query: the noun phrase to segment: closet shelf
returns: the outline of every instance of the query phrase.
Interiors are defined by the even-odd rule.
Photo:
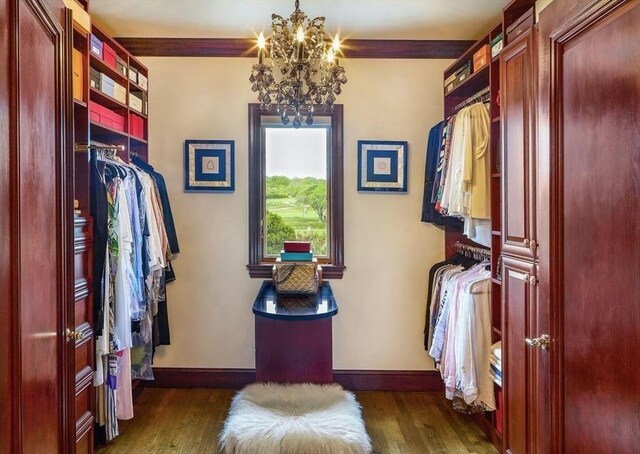
[[[489,66],[491,65],[487,64],[472,74],[463,82],[444,96],[447,97],[462,97],[462,98],[470,96],[476,93],[489,85]]]
[[[133,90],[131,89],[138,91],[142,91],[146,93],[147,91],[148,90],[144,89],[134,82],[130,80],[129,81],[130,89],[129,91]]]
[[[502,334],[502,333],[501,329],[498,328],[494,326],[492,329],[494,333],[498,334],[500,337]]]
[[[497,116],[491,119],[492,123],[495,123],[500,122],[500,116]]]
[[[491,280],[494,284],[501,285],[502,285],[502,281],[498,279],[494,278],[491,278]]]
[[[92,87],[90,89],[90,99],[93,101],[110,109],[128,109],[127,105],[108,95]]]
[[[495,172],[497,173],[493,173],[492,176],[491,174],[492,178],[501,178],[501,173],[499,172]]]
[[[87,107],[87,103],[81,100],[77,99],[74,98],[74,107],[88,108]]]
[[[103,60],[99,57],[92,53],[90,53],[90,63],[91,67],[106,75],[115,81],[122,85],[126,85],[128,78],[110,66]]]
[[[91,121],[90,123],[91,129],[91,136],[96,135],[100,137],[104,137],[106,136],[120,138],[127,140],[130,136],[126,133],[121,131],[99,123]]]
[[[142,138],[132,135],[129,135],[131,142],[132,140],[132,145],[135,144],[147,144],[148,142],[148,141]]]

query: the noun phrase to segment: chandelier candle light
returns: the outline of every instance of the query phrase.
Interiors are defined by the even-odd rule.
[[[267,40],[261,32],[258,38],[258,63],[253,65],[253,69],[249,79],[252,84],[252,91],[257,92],[262,108],[269,112],[275,110],[284,125],[288,125],[291,115],[293,128],[300,128],[304,116],[307,125],[313,125],[315,104],[331,109],[347,80],[344,68],[339,65],[340,40],[337,34],[331,42],[325,41],[324,25],[325,17],[317,17],[309,20],[304,12],[299,9],[299,0],[295,0],[295,9],[288,20],[276,14],[272,14],[272,34],[267,47]]]

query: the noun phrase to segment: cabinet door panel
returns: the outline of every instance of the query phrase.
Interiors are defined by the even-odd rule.
[[[533,263],[508,258],[504,258],[502,274],[503,304],[503,386],[505,407],[504,436],[504,445],[506,452],[516,454],[533,453],[531,432],[533,423],[531,416],[535,406],[533,367],[532,361],[536,351],[526,345],[525,339],[536,335],[534,331],[537,300],[536,283],[537,268]]]
[[[502,240],[504,253],[525,258],[534,258],[536,246],[535,229],[535,174],[534,143],[533,139],[535,116],[533,112],[534,81],[533,42],[533,30],[529,30],[507,47],[501,55],[501,99],[503,155],[502,164],[503,186],[502,184],[503,206],[502,219],[503,231]]]

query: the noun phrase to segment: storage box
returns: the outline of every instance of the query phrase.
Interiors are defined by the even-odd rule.
[[[490,48],[489,44],[488,44],[481,47],[478,51],[474,53],[473,58],[473,71],[475,72],[485,66],[489,62],[490,58]]]
[[[129,95],[129,104],[130,108],[139,112],[142,113],[143,106],[143,102],[142,99],[134,94],[134,92],[130,92]]]
[[[129,133],[133,136],[137,137],[143,140],[145,136],[144,127],[144,118],[139,116],[134,113],[129,113]]]
[[[526,12],[512,24],[507,28],[506,32],[507,40],[507,44],[512,42],[525,31],[533,27],[535,19],[534,11],[534,7],[532,7]]]
[[[138,75],[138,84],[144,91],[148,90],[148,80],[146,76],[139,72]]]
[[[116,69],[116,54],[114,50],[107,43],[103,43],[103,59],[105,63],[109,66],[114,69]]]
[[[90,52],[101,58],[103,58],[103,45],[102,41],[92,34],[90,37]]]
[[[100,90],[101,88],[101,82],[100,75],[99,71],[93,68],[90,68],[90,86],[96,90]]]
[[[137,110],[143,114],[146,115],[148,114],[148,98],[147,93],[139,90],[131,90],[131,94],[132,94],[141,101],[141,106],[140,110],[136,109]]]
[[[125,130],[125,117],[103,106],[92,101],[89,102],[90,118],[91,121],[108,127],[117,130],[124,132]]]
[[[112,97],[115,97],[115,92],[114,83],[113,79],[102,73],[100,73],[100,80],[101,82],[100,86],[100,90],[104,93]]]
[[[444,86],[446,87],[451,84],[455,80],[456,76],[455,74],[456,73],[452,74],[444,81]]]
[[[66,7],[72,10],[72,17],[73,21],[79,25],[81,29],[88,33],[90,32],[91,28],[91,20],[90,16],[84,8],[77,1],[73,0],[63,0]]]
[[[124,77],[126,78],[127,76],[127,64],[125,60],[118,56],[116,56],[116,71]]]
[[[495,56],[499,55],[502,50],[503,46],[503,34],[501,33],[495,37],[491,42],[491,54],[492,58],[497,57]]]
[[[311,243],[306,241],[284,241],[284,252],[311,252]]]
[[[137,84],[138,82],[138,70],[131,66],[129,66],[128,70],[129,80]]]
[[[289,262],[283,263],[278,258],[273,268],[273,276],[274,286],[277,294],[289,294],[293,295],[310,294],[316,294],[321,284],[321,268],[315,259],[313,262]]]
[[[472,72],[472,62],[468,61],[466,64],[454,72],[453,77],[454,75],[454,80],[445,86],[445,93],[449,93],[463,82]]]
[[[114,82],[114,98],[121,102],[121,103],[126,104],[127,100],[126,92],[126,88],[116,82]]]
[[[84,85],[85,87],[84,78],[85,74],[84,67],[84,61],[83,54],[79,51],[77,49],[73,49],[73,94],[74,98],[80,100],[84,100]]]

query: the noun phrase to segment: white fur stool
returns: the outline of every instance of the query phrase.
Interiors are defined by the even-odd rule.
[[[371,444],[362,418],[360,406],[352,393],[344,391],[339,385],[288,384],[258,384],[248,385],[233,398],[228,417],[219,438],[220,448],[224,454],[365,454],[371,452]]]

